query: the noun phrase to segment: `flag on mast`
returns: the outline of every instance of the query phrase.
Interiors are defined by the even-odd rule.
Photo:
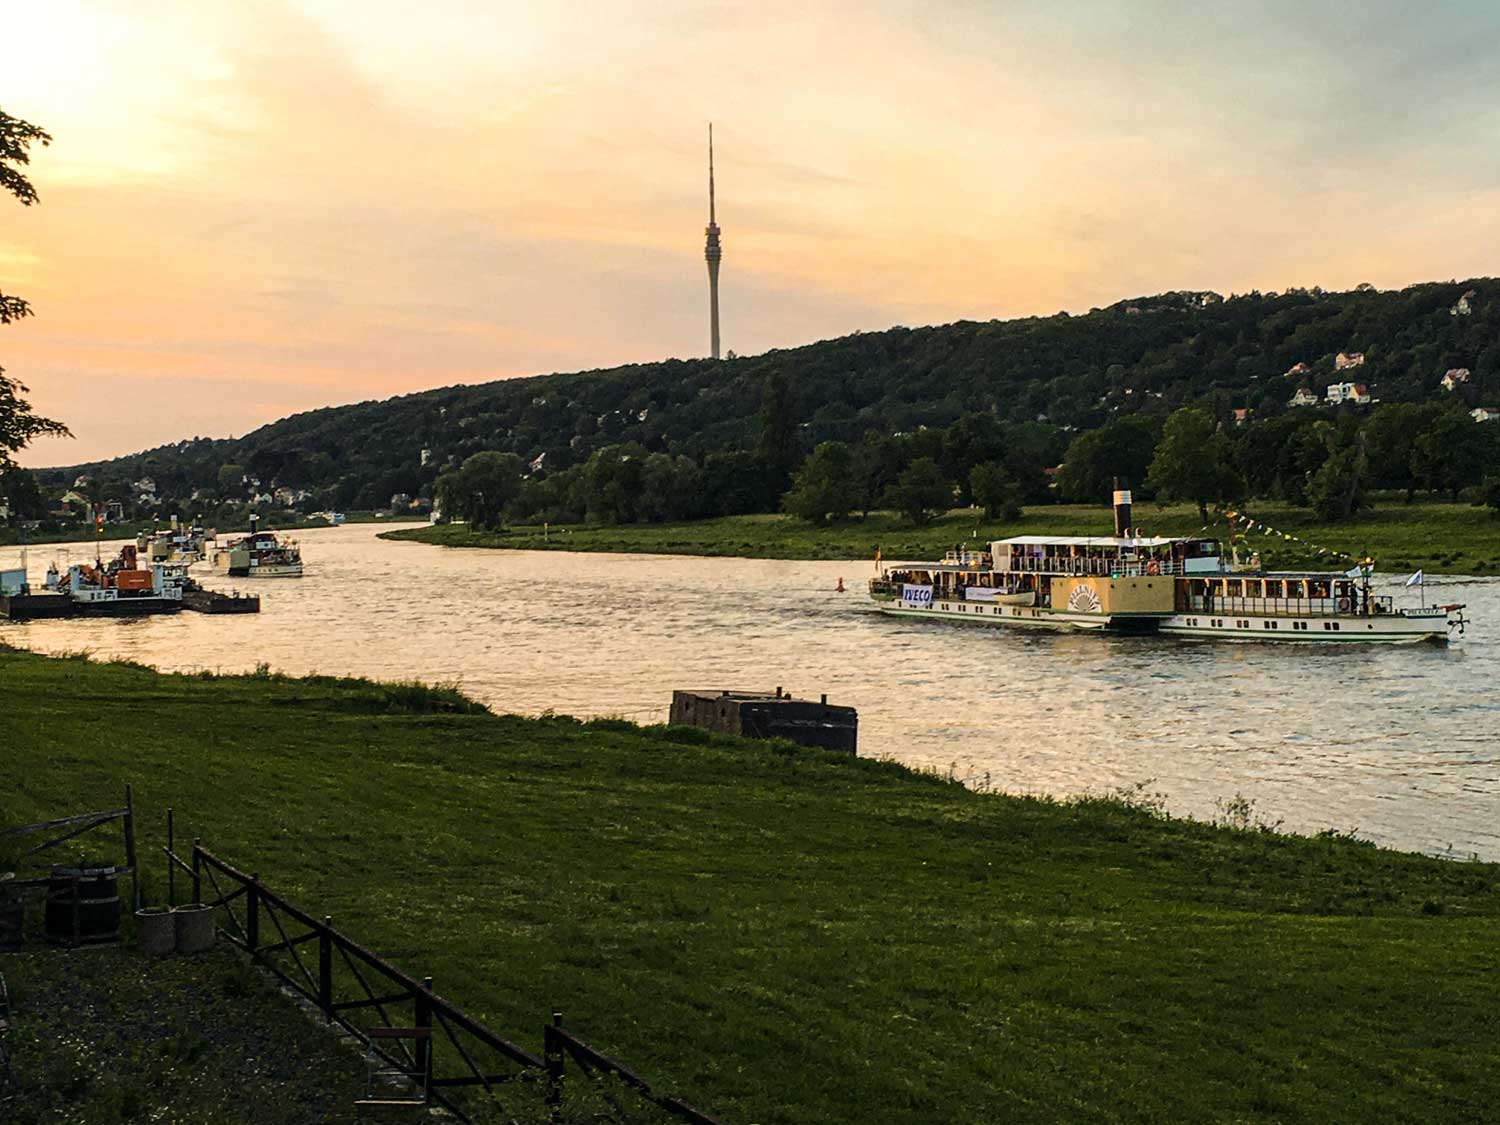
[[[1424,580],[1423,571],[1419,569],[1406,580],[1405,585],[1407,587],[1424,585]]]

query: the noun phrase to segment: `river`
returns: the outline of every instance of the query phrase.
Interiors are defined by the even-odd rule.
[[[1468,635],[1446,648],[1201,643],[1036,632],[887,618],[873,612],[861,590],[873,564],[448,549],[376,539],[380,526],[365,524],[298,532],[308,572],[302,579],[243,581],[204,577],[209,587],[251,589],[263,596],[258,616],[220,617],[190,613],[133,620],[0,621],[0,641],[50,653],[82,650],[174,670],[245,671],[264,663],[276,670],[453,683],[498,711],[664,720],[673,688],[784,688],[859,708],[861,753],[955,775],[976,786],[1060,796],[1128,789],[1159,795],[1172,812],[1213,820],[1237,796],[1252,801],[1254,817],[1293,831],[1352,830],[1383,845],[1453,856],[1500,857],[1500,580],[1432,578],[1427,599],[1468,603]],[[64,548],[76,559],[92,553],[87,545],[29,548],[33,582]],[[0,565],[14,565],[17,550],[0,550]]]

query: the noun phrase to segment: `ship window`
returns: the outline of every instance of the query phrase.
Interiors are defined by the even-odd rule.
[[[1339,631],[1341,627],[1339,622],[1335,622],[1331,624],[1334,631]]]

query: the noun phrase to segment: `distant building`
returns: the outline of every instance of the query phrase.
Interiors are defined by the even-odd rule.
[[[1353,402],[1357,404],[1368,404],[1371,400],[1367,385],[1360,383],[1346,382],[1331,384],[1327,388],[1326,399],[1329,404],[1334,405],[1346,402]]]
[[[1291,367],[1284,373],[1285,377],[1294,377],[1306,374],[1310,370],[1310,366],[1305,362],[1298,362]]]
[[[78,489],[87,488],[92,482],[92,478],[90,474],[85,473],[77,475],[73,483],[73,488]]]
[[[391,496],[390,501],[390,508],[394,510],[398,509],[407,508],[411,505],[412,498],[409,494],[403,493],[396,493]]]
[[[1320,401],[1317,395],[1309,388],[1304,386],[1298,389],[1290,401],[1288,405],[1294,407],[1303,406],[1316,406]]]
[[[1250,409],[1240,408],[1232,410],[1233,419],[1235,426],[1243,426],[1248,420],[1250,413]]]
[[[1471,416],[1476,423],[1488,422],[1500,418],[1500,407],[1494,406],[1488,407],[1478,407],[1470,411]]]
[[[1470,301],[1476,294],[1474,290],[1469,290],[1462,295],[1458,300],[1450,309],[1450,315],[1457,316],[1465,316],[1470,315],[1472,311]]]
[[[420,452],[420,466],[427,466],[430,460],[431,460],[432,452],[430,448],[423,448]]]
[[[1442,378],[1440,384],[1444,390],[1451,391],[1459,384],[1468,382],[1471,371],[1467,368],[1455,368],[1448,370]]]
[[[1363,365],[1366,358],[1364,353],[1356,352],[1347,353],[1339,352],[1335,359],[1335,370],[1340,371]]]

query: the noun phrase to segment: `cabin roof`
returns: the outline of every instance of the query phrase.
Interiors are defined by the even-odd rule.
[[[1136,547],[1156,547],[1181,542],[1209,541],[1201,538],[1178,538],[1156,537],[1151,538],[1064,536],[1023,535],[995,541],[1002,544],[1020,546],[1044,545],[1061,546]]]

